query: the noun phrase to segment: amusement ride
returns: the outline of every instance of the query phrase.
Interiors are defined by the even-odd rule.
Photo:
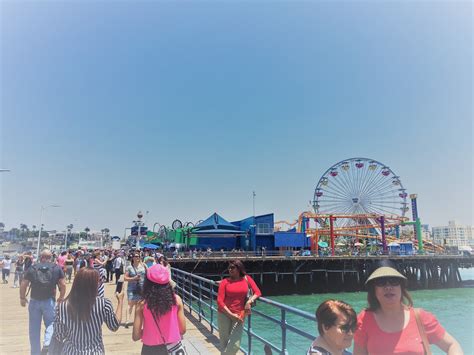
[[[312,203],[313,211],[306,211],[300,214],[299,218],[293,222],[279,221],[275,223],[275,229],[280,230],[283,225],[296,228],[297,232],[304,232],[311,240],[311,250],[316,250],[330,246],[332,255],[335,255],[336,246],[349,246],[353,248],[363,247],[367,250],[368,246],[381,244],[383,252],[386,253],[388,245],[397,245],[400,241],[400,227],[407,225],[414,225],[415,243],[420,253],[424,252],[424,243],[431,252],[441,248],[422,239],[421,222],[418,217],[416,203],[416,195],[410,195],[413,213],[413,222],[406,216],[409,209],[407,199],[408,195],[399,176],[386,165],[375,160],[364,158],[351,158],[339,162],[327,169],[317,182]]]

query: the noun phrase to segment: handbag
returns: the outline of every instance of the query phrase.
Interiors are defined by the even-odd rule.
[[[48,350],[48,354],[51,355],[61,355],[63,351],[64,345],[64,341],[62,341],[58,340],[54,333],[53,333]]]
[[[420,313],[420,309],[415,307],[414,311],[415,317],[420,335],[421,336],[425,355],[432,355],[429,342],[426,334],[425,329],[421,321]]]
[[[252,296],[253,298],[254,293],[248,280],[246,274],[244,277],[247,283],[248,287],[247,293],[245,299],[244,303],[245,305]],[[256,305],[256,301],[255,301],[251,303],[251,307],[254,307]]]
[[[156,325],[158,329],[163,342],[166,346],[168,354],[171,355],[188,355],[185,347],[182,343],[182,340],[177,343],[167,344],[164,338],[157,320],[154,313],[150,310]]]

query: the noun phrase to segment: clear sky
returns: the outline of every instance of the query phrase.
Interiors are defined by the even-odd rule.
[[[421,222],[443,226],[451,219],[473,225],[473,71],[472,4],[468,1],[367,1],[294,2],[248,1],[203,2],[117,1],[32,2],[1,1],[1,105],[0,168],[12,169],[10,173],[0,173],[0,219],[8,229],[23,223],[39,225],[41,205],[59,204],[63,207],[45,210],[44,228],[62,230],[71,222],[77,230],[110,228],[112,233],[122,235],[140,209],[149,212],[147,223],[170,224],[176,218],[196,222],[216,211],[230,221],[252,216],[252,191],[256,191],[256,214],[275,212],[275,219],[294,220],[308,205],[320,176],[335,162],[360,155],[383,162],[399,175],[408,193],[417,193]]]

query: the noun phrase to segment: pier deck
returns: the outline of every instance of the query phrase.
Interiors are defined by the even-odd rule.
[[[28,334],[28,312],[27,307],[21,307],[19,300],[19,288],[12,288],[13,282],[13,274],[12,272],[8,284],[0,284],[0,310],[1,314],[0,333],[0,354],[29,354],[30,350]],[[187,331],[184,337],[184,342],[189,354],[219,354],[218,347],[218,338],[215,332],[213,336],[205,326],[196,321],[192,316],[186,313],[187,321]],[[117,332],[111,332],[104,324],[103,329],[103,336],[105,348],[107,354],[118,354],[122,355],[135,354],[140,354],[141,350],[141,341],[133,342],[131,337],[132,327],[125,328],[121,326]],[[115,289],[115,284],[107,284],[105,289],[106,291],[106,297],[112,300],[115,308],[117,301],[113,294]],[[122,322],[125,322],[125,313],[127,310],[127,301],[125,295]],[[67,290],[69,291],[71,284],[67,284]],[[44,333],[44,327],[43,325],[42,336]]]

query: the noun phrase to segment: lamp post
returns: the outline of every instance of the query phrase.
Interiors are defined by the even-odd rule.
[[[38,236],[37,251],[37,258],[39,258],[40,248],[40,244],[42,228],[43,227],[42,223],[43,211],[49,208],[55,208],[62,207],[59,205],[50,205],[46,206],[41,206],[40,217],[39,232]]]
[[[143,214],[140,210],[137,214],[138,220],[133,222],[136,224],[134,225],[138,227],[136,242],[136,243],[135,247],[138,249],[140,248],[139,241],[140,243],[141,231],[141,227],[145,225],[144,224],[142,221]]]
[[[65,239],[65,250],[67,250],[67,240],[68,236],[71,232],[73,228],[73,224],[69,224],[67,227]]]

